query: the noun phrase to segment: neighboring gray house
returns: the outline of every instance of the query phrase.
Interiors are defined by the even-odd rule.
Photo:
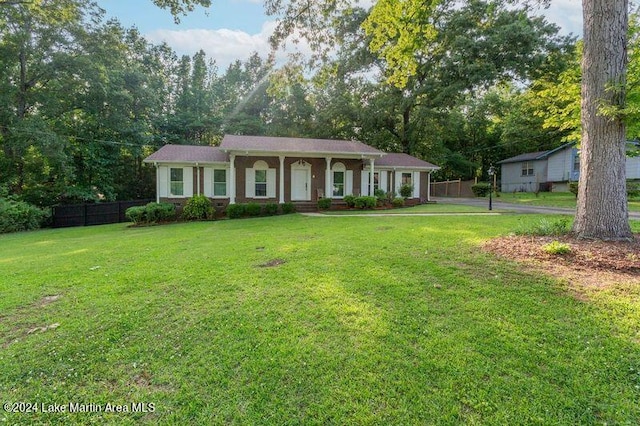
[[[574,143],[567,143],[553,150],[521,154],[498,162],[501,167],[501,192],[534,192],[538,190],[546,190],[556,192],[567,192],[569,181],[578,181],[580,174],[580,164],[579,151]],[[626,166],[627,179],[640,179],[640,157],[627,157]]]

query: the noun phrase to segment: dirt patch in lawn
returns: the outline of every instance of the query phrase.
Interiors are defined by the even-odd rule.
[[[640,235],[636,235],[633,242],[610,242],[583,240],[579,240],[569,236],[554,237],[522,236],[512,236],[496,238],[485,243],[483,249],[501,257],[527,264],[536,270],[567,280],[571,288],[581,294],[596,288],[605,288],[615,284],[624,283],[640,284]],[[570,252],[565,254],[551,254],[544,251],[544,246],[554,241],[569,245]]]
[[[258,267],[264,268],[271,267],[275,267],[284,264],[286,261],[284,259],[276,258],[277,259],[273,259],[265,263],[261,264],[258,265]]]

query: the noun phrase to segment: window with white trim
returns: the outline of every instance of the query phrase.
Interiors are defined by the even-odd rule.
[[[579,152],[575,152],[573,160],[573,171],[575,172],[579,172],[580,170],[580,159]]]
[[[412,185],[412,173],[402,173],[402,181],[401,179],[402,185]]]
[[[227,194],[226,169],[213,169],[213,197],[225,197]]]
[[[332,197],[344,197],[345,193],[346,172],[346,168],[344,164],[340,162],[333,164],[332,171]]]
[[[533,176],[534,174],[534,170],[533,163],[529,162],[523,162],[522,165],[522,176]]]
[[[170,196],[184,196],[184,168],[170,168]]]
[[[255,170],[255,197],[267,197],[267,170]]]

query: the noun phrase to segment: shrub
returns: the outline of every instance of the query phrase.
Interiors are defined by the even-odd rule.
[[[296,212],[296,208],[294,203],[290,202],[286,202],[286,203],[281,204],[281,209],[283,214],[289,214],[294,213]]]
[[[345,195],[343,199],[346,204],[348,208],[352,208],[356,205],[355,204],[356,197],[352,195]]]
[[[570,192],[577,196],[578,194],[578,182],[569,182],[568,186]]]
[[[392,202],[393,207],[397,208],[402,207],[405,205],[405,199],[401,197],[397,197],[393,199]]]
[[[277,215],[278,213],[278,204],[272,203],[268,203],[264,205],[264,212],[265,214],[270,216]]]
[[[130,221],[136,224],[144,223],[145,219],[145,206],[136,206],[128,208],[125,212],[125,217]]]
[[[543,251],[549,254],[554,255],[562,255],[571,253],[571,248],[568,244],[557,241],[553,241],[549,243],[542,246]]]
[[[145,207],[144,222],[149,223],[155,223],[174,220],[176,217],[176,210],[174,205],[170,203],[160,203],[150,202]]]
[[[360,196],[355,199],[355,207],[359,209],[373,209],[376,205],[377,201],[376,197],[370,196]]]
[[[626,185],[626,189],[628,198],[635,198],[640,197],[640,183],[636,182],[627,181]]]
[[[554,220],[542,219],[535,224],[520,228],[515,231],[516,235],[545,236],[559,236],[567,234],[569,231],[569,220],[565,218]]]
[[[186,220],[193,220],[212,219],[214,218],[215,210],[210,199],[204,195],[196,195],[189,199],[183,210],[182,214],[182,218]]]
[[[0,198],[0,233],[6,233],[39,229],[49,216],[48,212],[28,203],[21,201]]]
[[[241,217],[245,214],[246,206],[245,204],[229,204],[226,209],[226,214],[228,218],[232,219],[236,219]]]
[[[323,210],[328,210],[331,206],[331,202],[333,201],[329,198],[321,198],[323,199],[319,199],[317,203],[318,205],[318,209]]]
[[[399,192],[400,196],[401,196],[406,199],[411,197],[413,193],[413,186],[409,184],[404,184],[400,187]]]
[[[386,203],[387,199],[387,196],[385,191],[381,189],[376,189],[374,192],[374,196],[376,197],[378,205],[382,205]]]
[[[484,182],[480,182],[471,186],[472,191],[476,197],[483,197],[487,196],[491,192],[492,188],[490,183]]]
[[[245,208],[245,212],[248,216],[255,217],[260,216],[262,212],[262,208],[260,204],[256,203],[248,203]]]

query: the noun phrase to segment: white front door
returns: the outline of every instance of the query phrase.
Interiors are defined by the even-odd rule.
[[[291,188],[292,194],[291,199],[294,201],[310,201],[310,186],[309,177],[310,171],[307,169],[292,169],[291,182]]]

